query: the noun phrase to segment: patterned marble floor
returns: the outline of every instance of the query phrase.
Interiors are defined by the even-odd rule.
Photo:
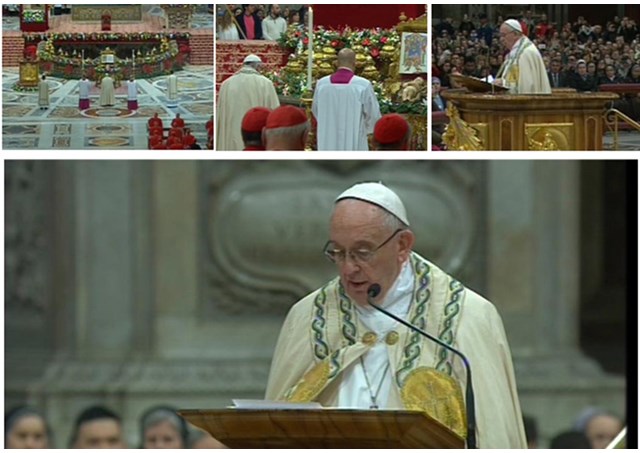
[[[2,86],[2,115],[3,149],[68,149],[72,150],[93,149],[147,149],[147,120],[157,112],[165,123],[179,113],[203,147],[206,143],[206,133],[205,124],[213,113],[213,94],[214,84],[213,69],[208,66],[189,66],[178,74],[179,88],[179,99],[177,107],[168,107],[166,96],[166,79],[162,77],[152,79],[138,80],[138,94],[139,111],[130,113],[126,107],[126,93],[122,87],[116,93],[117,105],[112,108],[101,108],[97,105],[100,92],[94,89],[90,97],[91,108],[82,112],[78,110],[78,81],[49,78],[51,88],[50,99],[51,104],[48,110],[40,110],[37,104],[37,93],[21,93],[12,89],[18,78],[17,68],[3,69]]]

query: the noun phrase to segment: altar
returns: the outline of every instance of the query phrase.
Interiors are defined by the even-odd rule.
[[[100,81],[107,69],[100,57],[107,49],[115,56],[110,70],[115,71],[119,78],[127,79],[132,75],[136,78],[149,78],[168,74],[182,69],[189,61],[190,49],[188,33],[104,33],[50,34],[43,46],[38,46],[39,50],[37,56],[41,72],[67,79],[79,79],[84,73],[90,80]],[[27,38],[27,43],[31,46],[29,39],[40,39],[36,34]]]

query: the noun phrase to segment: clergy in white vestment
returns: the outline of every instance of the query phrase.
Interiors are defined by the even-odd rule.
[[[379,293],[372,302],[401,318],[420,327],[465,355],[471,365],[475,394],[476,436],[478,448],[527,448],[510,350],[501,319],[495,307],[488,301],[413,251],[415,240],[404,205],[396,193],[380,183],[360,183],[346,190],[336,198],[324,253],[336,266],[338,276],[296,303],[289,311],[277,342],[266,392],[266,399],[295,402],[318,402],[326,407],[422,411],[437,419],[454,432],[467,439],[467,416],[462,389],[466,387],[467,375],[461,359],[431,340],[420,335],[368,305],[369,291],[374,284],[379,285]],[[439,388],[437,396],[429,393],[432,387]]]
[[[275,110],[280,104],[273,83],[266,77],[260,74],[257,69],[263,64],[258,56],[251,54],[246,57],[240,70],[223,82],[220,88],[218,99],[216,126],[217,138],[216,151],[242,151],[244,147],[241,131],[242,120],[247,111],[254,107],[264,107]]]
[[[89,98],[91,86],[91,82],[87,79],[84,74],[78,84],[79,96],[79,110],[85,110],[90,108],[90,100]]]
[[[354,75],[356,61],[354,52],[350,49],[342,49],[338,55],[338,68],[337,72],[318,81],[315,88],[312,109],[313,114],[317,121],[317,150],[322,151],[369,151],[367,135],[372,133],[376,123],[381,116],[378,102],[372,85],[367,79]]]
[[[138,92],[137,83],[132,75],[127,83],[127,87],[128,97],[127,96],[128,104],[128,110],[133,111],[138,110],[138,103],[137,98]]]
[[[116,105],[114,82],[111,76],[107,73],[101,82],[101,91],[99,103],[101,107],[112,106]]]
[[[44,74],[38,84],[38,103],[40,110],[44,110],[48,109],[50,104],[49,97],[49,85],[46,80],[46,76]]]
[[[516,19],[509,19],[500,26],[500,37],[501,43],[510,50],[497,74],[496,84],[508,88],[511,94],[551,94],[551,88],[542,56],[533,42],[523,34],[521,25]]]
[[[178,80],[176,75],[171,71],[167,79],[167,97],[169,106],[176,106],[178,97]]]

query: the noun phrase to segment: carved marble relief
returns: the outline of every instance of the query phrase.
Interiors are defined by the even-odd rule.
[[[335,275],[335,271],[322,255],[321,250],[328,237],[328,222],[334,200],[338,194],[356,182],[380,180],[396,190],[405,202],[412,227],[417,236],[416,251],[456,275],[466,274],[481,259],[480,248],[474,242],[484,221],[482,206],[485,195],[483,162],[348,161],[277,161],[273,162],[219,162],[203,164],[200,183],[202,218],[203,296],[206,304],[211,304],[216,315],[281,315],[297,300]]]
[[[5,161],[5,306],[8,313],[22,313],[41,317],[47,308],[50,268],[48,264],[50,245],[48,232],[51,226],[47,222],[47,197],[49,193],[49,172],[52,166],[46,162],[34,161]]]

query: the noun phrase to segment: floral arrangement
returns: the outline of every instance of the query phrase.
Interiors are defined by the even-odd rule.
[[[307,76],[306,72],[298,74],[279,69],[279,70],[265,74],[272,82],[276,91],[279,95],[300,98],[306,89],[306,82]]]
[[[325,47],[331,47],[338,51],[345,47],[349,47],[362,46],[365,50],[365,55],[369,55],[377,62],[380,58],[380,53],[383,46],[390,45],[395,47],[399,46],[400,40],[399,34],[394,30],[377,28],[373,29],[352,29],[348,27],[341,30],[329,30],[319,26],[314,32],[314,50],[319,51]],[[307,48],[308,42],[308,34],[306,29],[293,25],[288,28],[286,33],[282,35],[278,41],[280,46],[293,52],[294,51],[298,52]]]
[[[137,33],[117,33],[109,32],[107,33],[96,32],[92,33],[54,33],[30,34],[24,36],[26,42],[38,42],[46,37],[50,40],[57,41],[98,41],[102,42],[107,41],[146,41],[154,39],[159,40],[166,38],[170,40],[187,40],[191,37],[189,33],[151,33],[147,32]]]
[[[12,90],[25,93],[34,92],[38,91],[38,86],[24,86],[22,85],[18,82],[17,82],[13,84],[12,89]]]
[[[23,22],[28,23],[41,23],[45,22],[45,10],[23,10],[22,17]]]
[[[118,59],[108,68],[97,58],[84,60],[84,68],[81,54],[74,51],[71,56],[60,48],[55,49],[54,40],[74,35],[60,34],[53,34],[47,42],[44,48],[39,55],[43,68],[54,74],[58,74],[67,78],[78,77],[83,72],[96,80],[101,80],[108,71],[114,72],[117,84],[120,77],[128,77],[134,69],[131,58]],[[157,36],[161,38],[159,46],[152,48],[150,52],[144,54],[138,53],[134,61],[136,73],[148,76],[155,76],[168,73],[169,71],[181,68],[186,60],[191,49],[186,43],[178,45],[175,41],[169,41],[168,36],[178,37],[177,34],[158,35],[146,33],[153,39]],[[138,36],[143,34],[133,34]]]
[[[316,52],[322,52],[322,49],[329,47],[335,49],[336,53],[345,47],[354,48],[361,47],[365,56],[370,56],[377,67],[383,66],[382,48],[386,45],[398,48],[400,44],[400,36],[395,30],[378,28],[370,29],[352,29],[348,27],[338,30],[319,27],[314,32],[314,48]],[[306,71],[295,73],[281,69],[265,75],[273,82],[278,94],[286,96],[300,97],[306,88]],[[292,53],[292,57],[297,57],[308,48],[307,29],[298,25],[291,25],[278,41],[279,45]],[[418,106],[406,107],[400,107],[401,104],[395,105],[388,97],[381,82],[372,80],[377,97],[386,113],[390,112],[407,113],[400,110],[404,109],[410,109],[422,112],[422,108]]]

